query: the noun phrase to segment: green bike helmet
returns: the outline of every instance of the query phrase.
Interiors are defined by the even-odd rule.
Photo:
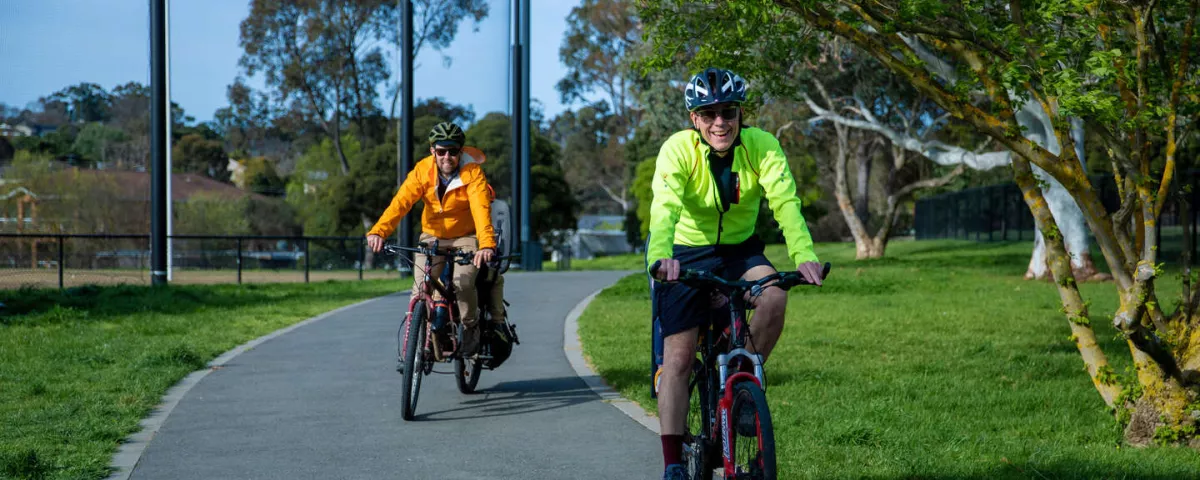
[[[442,122],[434,126],[429,135],[429,141],[431,145],[448,146],[455,146],[462,147],[465,143],[465,132],[457,125],[450,122]]]

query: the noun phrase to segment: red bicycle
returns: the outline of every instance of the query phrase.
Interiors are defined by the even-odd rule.
[[[488,288],[480,289],[479,308],[480,344],[478,352],[473,355],[462,355],[459,351],[465,331],[457,305],[455,290],[451,284],[455,264],[469,265],[475,254],[457,249],[439,248],[435,241],[413,248],[388,245],[383,248],[390,253],[411,252],[425,255],[425,266],[418,266],[406,258],[423,277],[423,288],[410,299],[408,311],[398,333],[398,354],[401,358],[403,379],[402,404],[402,418],[408,422],[413,419],[423,377],[432,374],[434,364],[453,362],[457,386],[462,393],[473,393],[484,368],[493,369],[509,355],[512,351],[494,351],[493,336],[507,336],[510,341],[498,343],[519,344],[515,327],[505,318],[497,328],[482,328],[492,326],[494,321],[490,315]],[[445,325],[436,325],[434,292],[439,293],[446,310]],[[436,279],[432,273],[438,263],[435,259],[444,258],[451,259]],[[514,256],[499,257],[496,261],[518,257]],[[439,340],[435,342],[434,335],[439,335]]]
[[[808,284],[798,272],[778,272],[755,281],[730,281],[705,270],[686,270],[680,273],[679,282],[694,288],[719,292],[729,298],[722,310],[728,312],[728,323],[721,322],[718,314],[700,330],[698,356],[694,363],[689,388],[700,407],[689,411],[687,429],[684,436],[683,460],[690,479],[711,480],[715,469],[722,468],[726,479],[773,480],[777,478],[776,449],[772,420],[765,393],[765,381],[762,356],[746,349],[747,344],[752,342],[748,327],[746,294],[757,297],[768,285],[785,289]],[[822,276],[826,276],[832,266],[826,262]],[[718,451],[721,459],[718,465]]]

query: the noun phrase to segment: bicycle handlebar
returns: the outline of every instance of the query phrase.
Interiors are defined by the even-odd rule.
[[[776,286],[785,290],[798,285],[814,285],[805,280],[799,272],[790,271],[786,272],[777,272],[754,281],[742,280],[727,280],[706,270],[695,270],[689,269],[680,272],[678,282],[693,287],[719,287],[734,290],[748,291],[761,290],[770,282],[775,281],[771,286]],[[822,278],[827,277],[832,267],[827,261],[823,266],[822,273]],[[659,264],[657,263],[649,269],[652,276],[657,272]]]
[[[454,258],[454,262],[460,265],[467,265],[472,263],[475,251],[464,251],[458,248],[439,248],[435,250],[423,244],[419,247],[406,247],[390,244],[383,245],[383,250],[391,254],[397,254],[401,252],[410,252],[423,254],[429,256],[449,256]],[[516,259],[520,258],[520,254],[514,254],[505,256],[495,256],[490,263],[497,263],[506,259]]]

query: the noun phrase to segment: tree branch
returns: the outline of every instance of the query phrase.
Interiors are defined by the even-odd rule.
[[[1184,29],[1180,56],[1171,89],[1168,106],[1167,128],[1166,160],[1159,189],[1157,194],[1153,211],[1156,222],[1162,211],[1173,176],[1176,164],[1175,156],[1177,147],[1176,143],[1175,128],[1177,120],[1177,109],[1180,93],[1188,67],[1191,43],[1193,36],[1193,28],[1200,0],[1192,0],[1191,7]]]
[[[915,191],[920,189],[933,188],[944,186],[960,175],[965,172],[966,166],[960,163],[956,168],[949,173],[941,177],[930,179],[925,179],[911,183],[903,187],[891,196],[899,200],[905,199]]]

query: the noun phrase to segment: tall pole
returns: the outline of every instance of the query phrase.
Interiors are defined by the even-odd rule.
[[[523,198],[521,167],[525,166],[522,162],[523,134],[524,121],[522,121],[523,107],[527,103],[523,98],[523,74],[522,29],[521,15],[523,7],[522,0],[512,0],[510,17],[511,67],[511,106],[510,110],[511,132],[511,184],[510,203],[513,226],[523,226],[524,213],[520,206]],[[524,237],[519,235],[513,235],[513,251],[523,253]],[[522,259],[521,265],[526,265]]]
[[[400,34],[402,39],[401,79],[402,85],[402,99],[401,118],[398,144],[399,150],[399,157],[397,165],[397,173],[398,185],[402,184],[408,173],[412,170],[413,162],[413,63],[413,0],[400,0],[402,4],[402,25]],[[411,215],[406,215],[401,222],[399,233],[399,245],[411,248],[413,223]],[[398,268],[401,277],[406,277],[411,274],[411,267],[407,262],[399,261]],[[400,253],[406,256],[410,254]]]
[[[532,237],[531,190],[531,155],[532,125],[530,111],[530,24],[530,0],[519,0],[522,4],[520,12],[522,26],[520,31],[522,48],[521,77],[521,87],[522,93],[521,114],[522,131],[521,168],[520,221],[524,271],[540,271],[542,264],[542,248],[537,239]]]
[[[151,98],[150,113],[151,127],[150,131],[151,155],[151,284],[156,286],[167,285],[168,257],[167,245],[168,199],[168,183],[169,175],[167,157],[169,140],[168,136],[170,117],[166,70],[167,56],[167,37],[166,30],[167,4],[169,0],[150,0],[151,26]]]

